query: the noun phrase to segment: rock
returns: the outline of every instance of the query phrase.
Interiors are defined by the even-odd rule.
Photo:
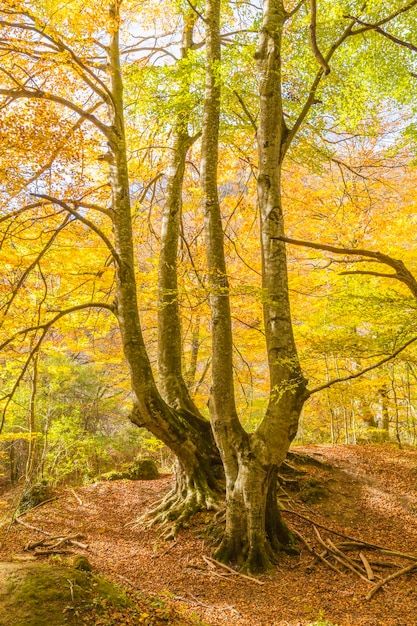
[[[102,606],[115,612],[129,606],[130,601],[122,591],[104,579],[72,567],[39,563],[0,563],[0,626],[55,626],[89,624],[96,624],[97,610]]]
[[[88,559],[82,555],[78,555],[74,557],[72,565],[75,569],[83,571],[90,572],[92,571],[92,567]]]

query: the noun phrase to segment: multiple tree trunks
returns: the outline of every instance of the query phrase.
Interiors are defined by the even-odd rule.
[[[115,302],[76,304],[35,328],[41,332],[25,364],[26,369],[53,324],[65,314],[90,307],[112,310],[118,320],[125,358],[129,366],[133,401],[132,423],[147,428],[174,452],[178,460],[177,483],[174,490],[155,512],[156,518],[174,521],[174,531],[198,510],[216,508],[224,490],[217,469],[223,466],[226,492],[226,530],[216,554],[219,561],[238,564],[251,573],[269,569],[278,549],[291,549],[294,540],[283,522],[277,505],[276,488],[277,474],[297,430],[300,413],[308,396],[343,378],[309,391],[301,370],[291,324],[281,190],[282,164],[288,148],[312,107],[320,81],[330,70],[329,64],[336,50],[352,35],[375,29],[417,4],[415,0],[374,26],[344,15],[348,23],[324,55],[317,41],[316,2],[311,2],[310,42],[319,68],[292,128],[287,127],[282,100],[282,40],[285,24],[304,3],[297,4],[293,12],[286,12],[283,0],[269,0],[263,3],[263,18],[256,58],[259,78],[258,165],[257,189],[260,218],[260,252],[262,263],[263,317],[270,385],[267,411],[253,434],[246,433],[239,419],[234,394],[232,320],[222,218],[217,181],[221,84],[221,1],[207,0],[204,17],[191,4],[184,18],[182,57],[193,48],[192,33],[197,14],[206,26],[206,83],[202,124],[201,177],[212,322],[212,388],[209,402],[211,426],[198,411],[184,382],[181,352],[181,327],[178,300],[177,257],[180,229],[183,179],[188,150],[196,137],[189,137],[187,117],[179,117],[172,125],[172,155],[166,177],[166,197],[161,236],[162,244],[159,268],[158,379],[156,383],[141,328],[136,281],[128,163],[128,148],[125,134],[123,88],[119,42],[120,0],[114,0],[109,12],[108,44],[99,46],[108,55],[102,69],[108,75],[103,81],[88,67],[44,25],[32,18],[23,7],[19,18],[30,23],[13,23],[12,27],[48,40],[47,47],[75,66],[83,89],[90,90],[94,103],[89,110],[53,93],[29,86],[0,89],[1,96],[52,101],[93,124],[107,144],[111,206],[103,212],[112,220],[112,242],[96,225],[73,207],[73,203],[41,194],[33,194],[64,211],[66,216],[54,237],[72,216],[100,236],[111,255],[116,275]],[[395,268],[395,276],[417,294],[415,280],[401,263],[379,253],[376,259]],[[104,104],[106,110],[105,121],[93,113]],[[364,257],[375,259],[375,254],[357,250]],[[343,557],[327,542],[337,560]],[[16,336],[28,333],[20,330]]]

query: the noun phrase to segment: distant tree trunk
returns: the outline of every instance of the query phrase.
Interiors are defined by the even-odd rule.
[[[381,427],[382,431],[381,436],[382,440],[389,441],[389,425],[390,419],[389,419],[388,396],[389,392],[387,383],[385,384],[379,389],[379,393],[381,400]]]
[[[36,353],[33,360],[33,365],[32,386],[30,400],[28,429],[30,437],[28,444],[28,453],[25,472],[27,482],[36,479],[36,474],[39,470],[38,466],[39,458],[39,448],[36,431],[36,401],[38,385],[38,375],[39,353]]]

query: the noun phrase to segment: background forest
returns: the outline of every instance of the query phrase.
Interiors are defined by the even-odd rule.
[[[259,165],[260,91],[263,79],[258,38],[267,32],[267,8],[239,0],[221,3],[220,23],[221,60],[213,58],[207,75],[207,48],[214,36],[207,27],[213,6],[184,2],[76,2],[26,2],[7,0],[0,9],[0,138],[0,255],[1,465],[3,482],[44,479],[51,484],[86,482],[141,455],[154,457],[167,472],[175,459],[131,408],[138,394],[123,352],[128,344],[114,315],[119,315],[124,226],[112,213],[124,179],[130,196],[135,280],[142,332],[153,373],[168,405],[185,410],[170,386],[168,352],[174,351],[180,363],[186,410],[209,417],[208,398],[213,387],[213,294],[220,301],[227,291],[233,337],[232,351],[236,406],[241,425],[252,434],[284,392],[272,382],[265,354],[266,335],[265,310],[271,304],[260,250]],[[302,373],[309,382],[310,396],[303,407],[296,442],[365,444],[388,441],[415,446],[417,437],[416,342],[415,230],[416,226],[416,47],[410,42],[417,23],[416,2],[345,2],[272,2],[286,12],[282,30],[280,92],[283,126],[291,136],[282,165],[281,195],[287,245],[289,293],[294,336]],[[207,77],[211,71],[212,88],[218,91],[220,117],[217,185],[229,285],[213,292],[213,262],[205,256],[208,240],[202,207],[207,205],[207,140]],[[181,336],[167,333],[165,325],[179,313]],[[110,133],[119,123],[124,133],[123,151]],[[180,216],[172,234],[167,222],[173,214]],[[125,179],[119,156],[125,150]],[[284,369],[296,368],[290,355]],[[116,101],[114,119],[108,104]],[[404,278],[399,262],[411,273]]]

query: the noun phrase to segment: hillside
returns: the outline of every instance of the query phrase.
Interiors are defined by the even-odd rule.
[[[30,554],[23,550],[26,543],[41,540],[43,535],[34,528],[57,534],[83,535],[82,543],[88,544],[88,550],[72,547],[78,553],[87,555],[95,571],[130,589],[136,588],[151,594],[157,593],[188,614],[196,613],[211,626],[239,625],[246,626],[306,626],[313,623],[343,626],[407,626],[415,623],[417,600],[417,572],[406,574],[385,585],[370,601],[365,598],[377,581],[406,566],[413,565],[413,561],[366,548],[348,551],[351,559],[359,559],[360,550],[368,561],[386,564],[373,566],[377,577],[375,582],[366,581],[330,558],[329,562],[344,571],[339,572],[314,559],[302,542],[298,543],[300,556],[284,556],[273,574],[259,579],[262,584],[238,576],[209,562],[212,547],[204,533],[208,519],[201,515],[190,528],[181,532],[176,542],[168,543],[161,539],[159,528],[147,528],[132,523],[169,489],[173,477],[168,476],[154,481],[127,481],[101,482],[72,490],[66,489],[57,494],[58,499],[27,513],[21,520],[27,525],[13,524],[4,540],[0,560],[9,561]],[[312,464],[306,460],[291,460],[292,466],[309,473],[287,477],[286,519],[319,553],[322,549],[312,526],[305,518],[315,520],[321,540],[331,539],[333,543],[346,542],[346,538],[327,532],[325,527],[344,535],[397,551],[417,555],[417,450],[400,450],[388,444],[377,446],[311,446],[295,449],[300,453],[307,453],[320,462]]]

